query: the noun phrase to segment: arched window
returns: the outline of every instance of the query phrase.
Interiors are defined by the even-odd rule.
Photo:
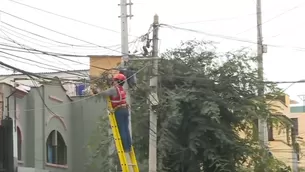
[[[18,148],[17,146],[18,155],[18,159],[19,161],[22,160],[22,139],[21,132],[19,127],[17,127],[17,144]]]
[[[47,162],[52,164],[65,165],[67,164],[67,147],[61,134],[57,131],[53,130],[48,137],[46,145],[47,147]]]

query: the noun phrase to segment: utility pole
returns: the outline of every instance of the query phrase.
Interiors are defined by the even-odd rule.
[[[150,82],[151,91],[149,99],[150,99],[150,117],[149,144],[149,172],[156,172],[157,170],[157,115],[155,109],[158,104],[158,97],[157,93],[158,81],[158,76],[157,78],[158,72],[158,55],[159,51],[158,47],[159,47],[158,43],[159,19],[158,15],[154,15],[153,30],[153,44],[152,57],[154,58],[152,68],[152,72],[153,76],[151,77]]]
[[[121,51],[122,55],[121,66],[122,69],[126,69],[128,65],[127,64],[129,60],[129,56],[128,35],[128,18],[132,18],[133,16],[132,14],[128,14],[127,6],[129,6],[130,7],[130,11],[131,13],[131,5],[133,5],[133,3],[131,3],[131,0],[129,0],[129,3],[127,3],[127,0],[120,0],[120,4],[119,5],[121,8],[121,15],[119,16],[121,19]],[[128,91],[128,86],[127,81],[124,86],[127,93],[127,102],[130,107],[131,104],[131,100],[130,95]],[[131,115],[130,113],[129,121],[130,133],[132,137],[131,120]],[[128,110],[131,112],[131,109]]]
[[[257,5],[256,9],[257,13],[257,51],[258,71],[258,78],[261,82],[258,88],[258,97],[259,95],[262,99],[264,95],[264,82],[263,84],[264,78],[263,58],[264,49],[262,31],[262,17],[261,4],[261,0],[257,0]],[[268,144],[268,136],[267,121],[267,117],[260,117],[258,120],[258,125],[259,139],[261,143],[261,145],[265,148],[267,148]]]
[[[117,5],[119,5],[121,10],[119,18],[121,18],[121,53],[122,55],[120,69],[125,70],[127,69],[128,65],[129,58],[128,35],[128,18],[132,18],[134,16],[130,14],[128,14],[127,6],[129,6],[129,11],[131,14],[131,5],[133,5],[133,3],[129,0],[128,4],[127,1],[128,0],[120,0],[120,4]],[[131,117],[131,98],[127,82],[125,82],[124,87],[125,91],[126,89],[127,98],[126,96],[127,103],[129,106],[129,122],[130,136],[132,137]],[[112,141],[109,147],[109,155],[112,155],[115,149],[115,146],[113,142]],[[115,165],[113,164],[113,160],[111,157],[110,159],[110,165]],[[110,127],[108,131],[110,135],[112,135],[112,131]],[[118,167],[117,164],[115,166],[119,168],[120,168],[120,164]]]

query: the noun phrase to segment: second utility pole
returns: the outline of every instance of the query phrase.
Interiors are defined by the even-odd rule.
[[[258,96],[260,96],[263,100],[264,94],[264,77],[263,58],[263,46],[262,27],[262,19],[261,4],[261,0],[257,0],[257,8],[256,6],[257,14],[257,52],[258,72],[258,78],[260,83],[258,89]],[[267,117],[259,117],[258,122],[258,127],[259,137],[261,144],[264,148],[267,148],[268,144],[267,123]]]
[[[152,73],[153,75],[150,80],[151,93],[150,94],[150,113],[149,134],[149,172],[156,172],[157,170],[157,119],[156,108],[158,104],[158,96],[157,92],[158,82],[158,56],[159,52],[158,48],[159,46],[158,42],[159,20],[158,14],[154,16],[153,31],[153,43],[152,58],[156,58],[151,62],[153,63],[152,68]]]

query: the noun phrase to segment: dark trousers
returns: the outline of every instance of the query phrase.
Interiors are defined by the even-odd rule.
[[[121,139],[122,141],[123,147],[125,152],[130,152],[131,150],[131,138],[129,130],[129,112],[127,108],[118,108],[115,112],[115,116],[117,123],[120,134]]]

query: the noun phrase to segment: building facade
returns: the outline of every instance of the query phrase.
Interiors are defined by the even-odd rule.
[[[89,70],[85,69],[86,70],[61,71],[63,72],[54,72],[36,73],[37,75],[46,77],[51,78],[57,77],[61,79],[65,79],[66,80],[61,83],[65,89],[67,95],[72,96],[79,96],[83,95],[81,90],[85,90],[90,85],[89,82],[90,77],[89,76]],[[4,83],[11,84],[16,82],[25,85],[32,87],[36,87],[41,85],[39,82],[31,80],[27,75],[21,74],[12,74],[8,75],[0,75],[0,81]],[[78,80],[84,80],[82,81],[76,81]]]
[[[270,103],[273,110],[274,117],[284,121],[292,123],[296,129],[296,141],[300,146],[301,150],[299,152],[298,158],[297,162],[299,167],[304,168],[305,166],[305,160],[302,156],[302,148],[305,148],[302,139],[305,135],[305,127],[302,127],[301,123],[305,123],[304,115],[297,114],[293,112],[293,107],[290,106],[298,102],[291,100],[287,94],[286,95],[274,100]],[[274,123],[269,123],[268,132],[269,148],[273,155],[280,160],[284,162],[288,165],[292,166],[293,161],[293,157],[292,138],[291,126],[287,126],[286,124],[277,122],[272,122]]]
[[[66,91],[59,82],[54,82],[36,87],[32,87],[30,91],[26,92],[18,92],[7,98],[11,93],[15,91],[15,88],[8,84],[4,83],[0,83],[0,88],[2,108],[1,117],[8,115],[14,119],[14,155],[16,163],[23,171],[29,171],[30,169],[51,171],[54,172],[85,172],[84,165],[88,159],[87,145],[98,125],[99,118],[103,115],[106,115],[106,101],[99,101],[94,97],[71,97],[66,94]],[[5,100],[9,100],[7,103]]]

